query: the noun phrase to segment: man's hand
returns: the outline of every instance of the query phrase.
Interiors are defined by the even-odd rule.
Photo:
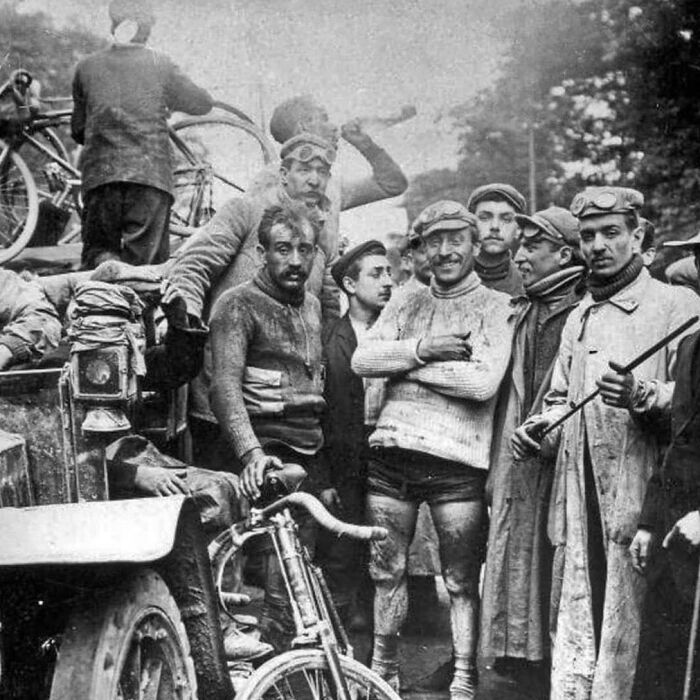
[[[4,370],[11,364],[13,357],[11,350],[6,346],[0,343],[0,370]]]
[[[700,511],[691,511],[678,520],[663,540],[663,547],[668,548],[675,539],[689,547],[696,547],[700,546]]]
[[[540,443],[541,440],[540,435],[551,423],[550,419],[541,415],[537,415],[531,417],[516,429],[511,439],[511,443],[513,454],[516,460],[521,461],[539,452],[541,448]]]
[[[190,495],[190,491],[185,481],[186,475],[186,471],[170,469],[162,467],[139,466],[136,471],[134,485],[139,491],[153,496]]]
[[[272,469],[281,469],[283,466],[282,462],[276,457],[267,455],[259,448],[251,451],[247,457],[245,466],[240,476],[241,490],[244,496],[251,500],[257,500],[261,494],[260,488],[264,482],[266,472]]]
[[[630,372],[623,373],[624,369],[622,366],[614,362],[610,362],[609,365],[613,372],[604,374],[596,383],[604,402],[608,405],[620,408],[630,408],[637,383],[632,373]]]
[[[341,137],[349,143],[359,150],[373,143],[371,139],[363,130],[359,119],[354,119],[341,126]]]
[[[634,570],[641,575],[645,575],[651,555],[651,550],[654,539],[654,534],[644,529],[638,529],[629,548],[630,553]]]
[[[337,511],[342,510],[342,503],[336,488],[327,488],[320,492],[319,499],[326,508],[331,511]]]
[[[471,332],[467,332],[432,336],[427,336],[421,339],[418,345],[417,352],[420,359],[427,362],[434,361],[466,361],[471,359],[472,349],[469,339]]]

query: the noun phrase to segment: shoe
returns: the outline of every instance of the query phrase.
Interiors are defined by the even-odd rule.
[[[454,674],[454,659],[451,658],[439,666],[431,673],[415,682],[410,688],[411,691],[424,691],[443,692],[449,690]]]
[[[273,648],[270,644],[260,641],[254,637],[234,629],[227,634],[224,639],[224,649],[227,660],[236,661],[249,661],[269,654],[273,652]]]

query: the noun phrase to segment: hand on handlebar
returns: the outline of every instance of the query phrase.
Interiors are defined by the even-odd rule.
[[[271,469],[282,469],[283,463],[276,457],[266,455],[259,447],[250,452],[243,470],[240,475],[241,489],[244,496],[251,500],[257,500],[261,495],[260,489],[264,482],[266,472]]]

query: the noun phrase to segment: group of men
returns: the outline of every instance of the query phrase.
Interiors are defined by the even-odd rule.
[[[551,682],[551,698],[662,698],[679,696],[694,593],[700,525],[698,333],[673,340],[631,372],[624,369],[634,358],[700,311],[698,295],[651,279],[643,258],[651,246],[649,223],[640,218],[642,193],[621,187],[590,187],[576,195],[569,209],[553,206],[527,215],[525,198],[509,184],[493,183],[476,188],[463,203],[442,200],[423,209],[406,236],[415,275],[395,290],[385,244],[372,238],[338,256],[339,211],[404,192],[408,182],[398,166],[355,122],[337,129],[312,97],[300,97],[281,104],[272,116],[271,133],[281,146],[279,167],[258,177],[248,193],[225,204],[164,269],[164,304],[185,300],[184,326],[209,330],[201,371],[191,387],[190,416],[196,466],[235,473],[246,498],[257,499],[267,471],[288,462],[302,464],[309,476],[306,486],[344,520],[386,527],[389,537],[369,547],[318,535],[304,522],[301,535],[325,570],[342,618],[350,619],[368,569],[375,589],[372,667],[397,690],[401,686],[398,647],[407,612],[407,561],[421,503],[430,508],[449,605],[454,654],[423,685],[448,689],[453,700],[474,698],[478,687],[477,652],[496,659],[496,669],[511,674],[529,667]],[[167,61],[144,47],[154,17],[124,0],[112,4],[115,36],[131,21],[123,42],[81,63],[75,76],[74,136],[84,143],[85,203],[83,264],[89,268],[113,257],[139,264],[167,259],[168,157],[143,159],[143,152],[165,153],[162,125],[168,108],[202,113],[212,100]],[[31,359],[58,342],[61,322],[35,282],[2,299],[35,300],[31,308],[0,309],[0,368]],[[287,645],[292,631],[281,572],[271,555],[265,561],[263,634],[277,648]],[[374,173],[359,183],[340,185],[332,173],[340,136],[364,156]],[[594,390],[599,395],[560,425],[559,419]],[[689,247],[700,260],[700,236],[677,245]],[[11,273],[0,273],[0,285],[21,285]],[[347,312],[341,316],[340,292],[346,297]],[[122,83],[125,64],[131,85]]]

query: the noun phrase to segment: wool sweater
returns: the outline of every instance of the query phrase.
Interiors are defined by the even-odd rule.
[[[308,292],[297,298],[287,297],[272,283],[264,269],[252,280],[226,292],[218,299],[212,311],[210,335],[213,359],[211,398],[216,419],[238,458],[255,448],[271,443],[281,443],[303,454],[314,454],[323,445],[320,418],[326,407],[323,397],[320,302]]]
[[[370,446],[395,447],[421,452],[480,469],[488,469],[496,394],[509,362],[514,320],[508,295],[484,287],[475,272],[455,287],[444,289],[436,285],[412,290],[403,297],[400,304],[388,305],[365,340],[353,354],[352,367],[362,377],[388,377],[386,394],[376,427],[369,440]],[[472,356],[469,361],[437,361],[425,363],[418,357],[418,344],[425,336],[471,331]]]

